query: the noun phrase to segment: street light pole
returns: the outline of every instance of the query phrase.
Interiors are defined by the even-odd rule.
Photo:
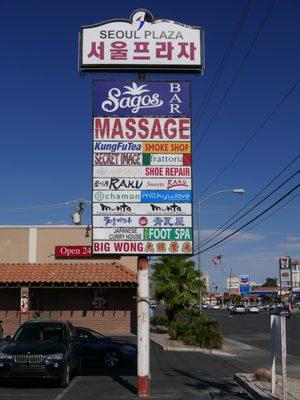
[[[201,203],[200,198],[199,196],[197,204],[198,208],[198,247],[200,246],[201,240],[200,236],[201,222],[201,209],[200,205]],[[198,254],[198,272],[199,280],[201,280],[201,273],[202,275],[201,266],[201,254],[200,249],[199,247]],[[202,315],[203,308],[202,305],[202,288],[200,288],[199,293],[198,304],[199,302],[199,310]]]
[[[201,206],[203,202],[210,198],[218,194],[226,192],[230,192],[236,194],[244,194],[245,190],[241,188],[236,188],[238,189],[228,189],[220,190],[211,194],[207,196],[203,199],[198,198],[197,204],[198,210],[198,272],[199,278],[200,280],[202,275],[201,264],[201,253],[200,249],[201,243]],[[200,289],[199,292],[198,304],[200,313],[202,314],[203,309],[202,298],[202,289]]]

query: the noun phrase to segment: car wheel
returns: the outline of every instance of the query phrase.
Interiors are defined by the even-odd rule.
[[[63,377],[60,383],[60,386],[63,387],[68,387],[70,380],[70,367],[69,363],[67,363],[64,370]]]
[[[113,349],[109,350],[108,350],[104,353],[104,357],[103,358],[105,366],[106,366],[111,369],[117,368],[120,364],[121,360],[121,356],[119,352]]]

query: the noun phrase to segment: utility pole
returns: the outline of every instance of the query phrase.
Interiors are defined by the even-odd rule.
[[[85,203],[85,201],[80,199],[81,200],[76,200],[69,204],[78,204],[77,208],[73,213],[71,216],[72,219],[74,224],[77,225],[82,225],[84,208],[83,207]]]
[[[148,397],[150,393],[150,327],[149,304],[149,262],[147,256],[142,256],[138,258],[137,275],[138,284],[137,293],[137,344],[138,348],[137,365],[137,393],[139,397]],[[146,77],[144,72],[140,72],[138,75],[138,79],[143,82],[145,81]]]
[[[150,390],[150,359],[149,322],[149,263],[147,257],[138,257],[137,274],[138,283],[137,294],[137,343],[138,349],[137,370],[137,391],[139,397],[148,397]]]
[[[230,299],[231,293],[231,284],[232,272],[232,268],[230,268],[229,284],[229,291],[230,305],[231,303],[231,297]]]

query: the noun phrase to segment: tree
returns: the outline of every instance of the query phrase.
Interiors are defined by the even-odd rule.
[[[277,278],[273,278],[267,277],[265,283],[261,286],[268,287],[276,287],[277,285]]]
[[[164,255],[159,257],[159,261],[152,266],[153,272],[151,278],[152,282],[155,283],[155,292],[157,300],[163,300],[165,304],[167,316],[172,321],[178,312],[190,307],[198,301],[199,291],[204,288],[204,284],[195,270],[194,262],[190,260],[187,256],[181,255],[174,256],[172,255]]]

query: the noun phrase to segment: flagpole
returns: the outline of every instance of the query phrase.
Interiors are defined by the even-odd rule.
[[[201,200],[199,196],[196,205],[197,203],[198,209],[198,269],[199,279],[201,280],[202,271],[201,270],[201,207],[202,203],[211,197],[212,197],[219,194],[227,192],[231,192],[235,194],[240,194],[240,195],[244,194],[245,190],[242,188],[238,188],[234,189],[227,189],[219,190],[215,192],[210,194]],[[198,297],[199,310],[201,314],[203,310],[202,303],[202,287],[201,287],[198,294],[199,298]]]

